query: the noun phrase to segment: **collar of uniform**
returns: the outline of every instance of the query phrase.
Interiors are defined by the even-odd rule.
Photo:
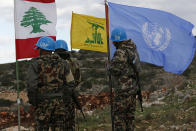
[[[136,47],[135,43],[131,40],[126,40],[128,41],[122,41],[120,47],[121,49],[125,49],[123,48],[128,49],[126,48],[132,49],[136,49]]]

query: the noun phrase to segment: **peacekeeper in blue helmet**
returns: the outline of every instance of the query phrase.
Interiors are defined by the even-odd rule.
[[[140,62],[135,43],[130,39],[128,39],[126,33],[124,29],[120,27],[114,29],[111,33],[111,40],[116,48],[116,50],[109,66],[108,69],[112,76],[115,82],[114,85],[114,101],[113,105],[114,125],[114,130],[117,131],[133,131],[135,126],[135,120],[134,115],[136,107],[136,97],[138,89],[136,77],[137,77],[140,70]]]
[[[70,97],[70,92],[66,95],[67,99],[65,105],[66,103],[66,112],[69,112],[66,117],[65,120],[66,120],[65,124],[68,129],[72,129],[72,131],[75,129],[75,107],[79,109],[80,110],[82,109],[79,102],[77,98],[79,94],[80,93],[76,91],[76,88],[81,81],[81,74],[79,64],[76,59],[71,58],[71,56],[68,50],[68,46],[66,41],[62,40],[57,40],[55,46],[55,54],[57,54],[64,60],[68,63],[72,72],[74,78],[75,84],[72,89],[72,94],[70,99],[69,95]]]
[[[35,110],[35,131],[47,131],[50,129],[53,131],[60,130],[62,131],[67,130],[64,123],[65,123],[65,117],[67,113],[65,110],[64,94],[64,89],[63,84],[65,83],[68,85],[75,82],[70,68],[68,63],[62,59],[56,54],[51,53],[55,50],[55,42],[52,38],[48,37],[41,37],[38,41],[36,45],[36,49],[38,49],[40,53],[40,57],[34,58],[31,60],[29,65],[27,77],[27,83],[28,87],[27,89],[28,93],[29,103],[33,105]]]
[[[79,64],[77,60],[72,58],[71,57],[71,56],[68,50],[68,46],[66,41],[62,40],[57,40],[55,46],[55,53],[59,55],[62,59],[66,60],[70,65],[71,70],[74,77],[74,79],[77,85],[81,82],[81,74]]]

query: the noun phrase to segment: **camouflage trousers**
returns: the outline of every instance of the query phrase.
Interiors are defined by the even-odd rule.
[[[40,104],[38,106],[35,111],[35,122],[36,120],[35,127],[35,131],[49,131],[50,128],[50,131],[74,131],[75,129],[75,108],[71,101],[68,101],[71,103],[66,103],[61,99],[62,100],[56,99],[55,99],[51,101],[46,100]]]
[[[134,131],[135,125],[135,120],[134,115],[136,107],[136,95],[131,95],[127,92],[123,92],[125,93],[116,93],[114,99],[113,109],[114,121],[114,130],[117,131]]]

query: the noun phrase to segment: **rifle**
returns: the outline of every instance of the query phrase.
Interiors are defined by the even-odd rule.
[[[67,97],[65,96],[67,96],[71,97],[76,106],[76,108],[80,110],[82,114],[84,119],[86,120],[86,119],[81,106],[77,97],[79,95],[76,95],[76,93],[72,86],[71,87],[66,85],[65,84],[64,91],[64,95],[63,95],[65,100],[64,100],[65,102]]]
[[[136,81],[138,88],[137,92],[138,98],[140,102],[141,111],[143,112],[143,108],[142,104],[143,100],[142,99],[141,88],[139,78],[139,74],[136,70],[135,73],[136,77]],[[135,70],[135,69],[134,68],[134,70]]]
[[[136,83],[138,87],[137,92],[138,98],[140,102],[141,111],[143,112],[142,101],[143,103],[142,97],[141,88],[139,78],[139,73],[136,66],[133,62],[130,62],[131,59],[128,52],[127,55],[128,53],[128,60],[130,64],[134,71],[134,78],[136,79]],[[138,60],[139,58],[139,56],[136,52],[136,56]],[[127,50],[125,51],[127,52]]]
[[[81,112],[85,121],[86,121],[86,119],[81,106],[78,99],[76,94],[75,91],[72,91],[72,95],[71,96],[76,106]]]

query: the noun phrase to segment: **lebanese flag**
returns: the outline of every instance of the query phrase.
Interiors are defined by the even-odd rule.
[[[15,0],[15,25],[16,53],[16,59],[30,58],[39,56],[39,51],[34,49],[36,44],[40,37],[45,36],[49,36],[53,38],[55,41],[56,37],[56,26],[57,16],[55,0]]]

